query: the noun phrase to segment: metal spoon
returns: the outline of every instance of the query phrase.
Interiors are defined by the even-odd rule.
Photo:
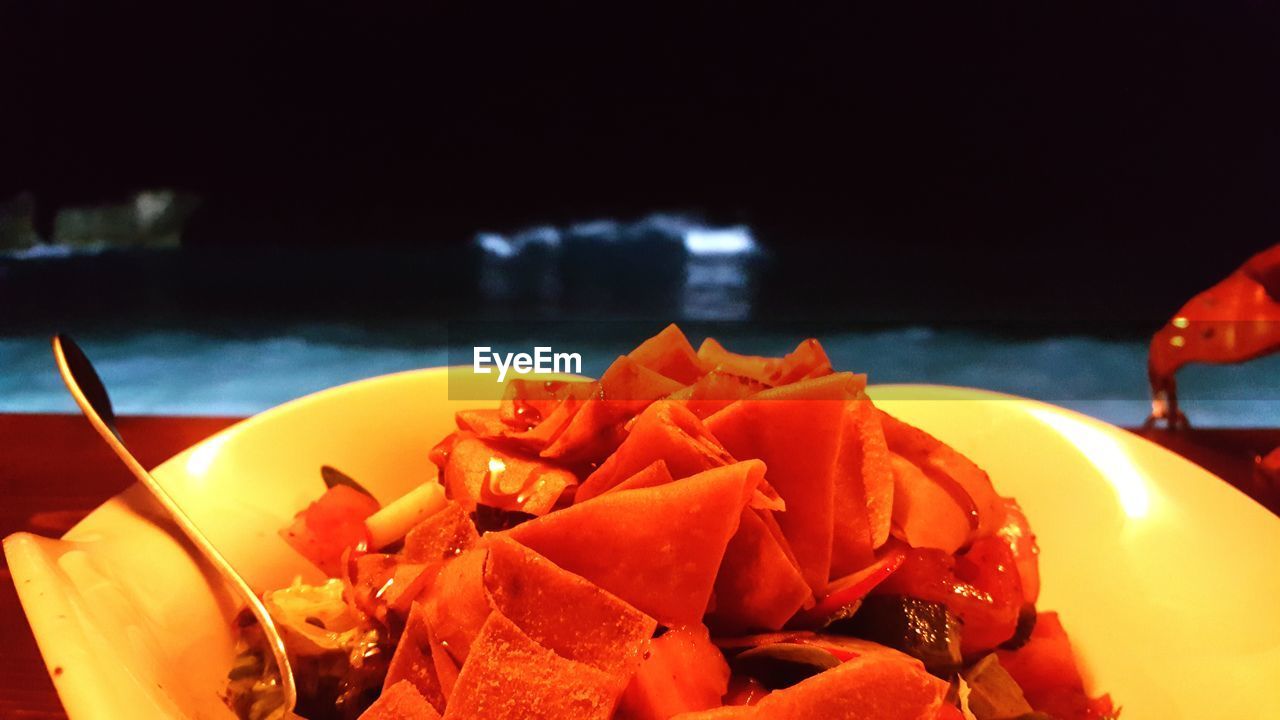
[[[216,568],[230,587],[247,605],[259,623],[273,656],[280,675],[284,715],[291,718],[297,703],[297,688],[283,638],[263,602],[182,509],[126,447],[117,428],[114,414],[108,393],[90,361],[70,337],[59,333],[52,340],[53,351],[59,371],[71,395],[92,426],[135,477],[154,497],[210,564]]]

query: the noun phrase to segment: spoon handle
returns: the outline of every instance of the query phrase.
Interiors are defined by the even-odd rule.
[[[137,479],[152,495],[208,562],[214,566],[224,579],[246,604],[263,629],[281,677],[281,686],[286,714],[290,716],[297,702],[297,690],[290,661],[280,632],[262,600],[161,485],[125,446],[114,425],[103,417],[114,418],[106,391],[88,359],[74,342],[64,334],[53,337],[53,350],[58,369],[71,395],[93,428]],[[104,404],[101,413],[95,402]]]

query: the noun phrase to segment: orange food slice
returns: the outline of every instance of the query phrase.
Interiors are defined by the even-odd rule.
[[[742,355],[728,351],[716,340],[707,337],[698,350],[698,358],[707,371],[721,370],[736,375],[750,378],[771,386],[780,386],[806,379],[831,374],[832,368],[829,359],[818,341],[811,338],[801,342],[794,351],[781,358]]]
[[[475,640],[472,650],[457,679],[444,716],[450,720],[609,720],[619,697],[614,678],[596,668],[564,658],[534,641],[514,623],[500,613],[494,612],[489,616]]]
[[[515,510],[537,515],[549,512],[566,488],[577,484],[577,477],[571,472],[546,461],[513,452],[468,433],[460,433],[447,441],[448,449],[435,455],[443,460],[441,478],[450,498],[469,512],[474,510],[477,503],[508,510]]]
[[[411,529],[405,537],[402,555],[405,561],[437,566],[455,557],[478,543],[479,535],[466,510],[458,503],[449,500],[446,505]]]
[[[431,659],[445,699],[446,708],[459,673],[459,663],[450,654],[448,649],[437,633],[424,609],[424,616],[427,620],[426,624],[431,655]]]
[[[455,417],[458,428],[486,440],[496,440],[523,448],[535,454],[548,446],[564,429],[585,400],[598,392],[598,384],[592,381],[546,381],[517,379],[508,382],[503,399],[498,409],[476,409],[459,411]]]
[[[833,543],[831,577],[841,577],[864,567],[874,559],[873,550],[887,540],[891,519],[892,505],[893,475],[888,462],[888,452],[878,414],[869,400],[858,400],[846,404],[839,463],[833,489]]]
[[[685,405],[699,418],[706,418],[735,401],[746,398],[770,387],[757,380],[737,375],[721,370],[715,370],[705,375],[696,382],[672,394],[668,399],[681,401]]]
[[[495,534],[487,537],[489,552],[484,581],[492,606],[536,642],[561,656],[601,670],[614,680],[619,691],[626,686],[648,645],[656,626],[655,621],[628,604],[585,579],[562,569],[535,552],[507,537]]]
[[[846,441],[855,444],[859,451],[855,463],[860,472],[864,487],[869,529],[873,548],[879,549],[888,539],[891,522],[894,483],[889,450],[884,432],[882,415],[869,400],[856,403],[846,430]]]
[[[833,510],[835,479],[840,469],[839,457],[846,402],[858,396],[865,385],[865,377],[845,372],[769,390],[733,404],[707,419],[706,426],[735,458],[761,458],[768,467],[767,480],[786,504],[786,510],[777,519],[799,563],[803,575],[815,593],[821,593],[829,577],[834,527]]]
[[[575,502],[582,502],[600,494],[645,468],[657,460],[663,460],[672,477],[678,479],[733,462],[733,458],[707,430],[699,419],[679,402],[661,401],[648,406],[631,424],[626,438],[614,453],[583,482],[575,497]]]
[[[448,562],[440,572],[434,586],[424,602],[425,617],[437,640],[448,649],[448,654],[460,665],[467,658],[472,641],[491,611],[483,579],[487,550],[482,546],[465,552],[453,561]]]
[[[888,449],[901,455],[938,482],[956,484],[970,497],[978,513],[976,537],[993,535],[1005,517],[1001,500],[995,491],[988,475],[968,458],[933,436],[886,413],[880,412]]]
[[[383,687],[384,697],[398,682],[407,681],[438,711],[444,711],[446,698],[435,668],[424,608],[421,603],[414,603],[389,665]]]
[[[592,394],[594,384],[591,380],[563,381],[533,380],[517,378],[508,381],[499,407],[498,416],[504,423],[513,428],[527,431],[545,422],[567,403],[584,400]]]
[[[355,575],[352,592],[355,604],[365,612],[386,624],[393,617],[402,622],[407,616],[411,605],[433,582],[438,568],[429,568],[426,564],[404,562],[403,556],[372,553],[359,556],[355,561]]]
[[[641,365],[626,356],[621,356],[611,365],[597,383],[594,393],[582,403],[560,432],[541,452],[542,457],[569,463],[599,462],[615,450],[625,437],[624,424],[654,401],[678,390],[681,384]]]
[[[702,364],[693,348],[684,334],[675,324],[670,324],[656,335],[644,341],[627,356],[638,364],[673,380],[686,385],[696,382],[704,372]]]
[[[664,460],[656,460],[651,464],[615,486],[606,492],[615,492],[625,490],[652,487],[668,483],[674,480]]]
[[[891,453],[891,463],[895,480],[894,493],[893,524],[896,534],[912,547],[937,549],[952,555],[967,542],[973,529],[972,519],[973,505],[963,492],[953,493],[930,477],[914,464],[896,453]]]
[[[385,689],[379,698],[360,716],[360,720],[439,720],[440,716],[434,707],[429,703],[412,683],[402,680]]]
[[[684,480],[648,488],[609,493],[522,524],[508,531],[511,537],[573,573],[581,575],[668,626],[700,623],[729,539],[736,532],[743,507],[763,477],[765,466],[759,462],[743,462],[702,472]]]
[[[743,512],[739,528],[728,545],[714,587],[716,606],[708,621],[720,634],[733,634],[756,629],[778,630],[813,597],[812,591],[784,547],[770,530],[763,517],[770,512],[747,508]]]
[[[468,432],[486,440],[497,440],[523,448],[535,454],[544,449],[566,426],[583,402],[573,398],[567,398],[537,425],[525,428],[511,425],[502,419],[502,410],[486,409],[467,410],[459,411],[455,416],[455,423],[461,431]],[[593,388],[595,383],[586,383]]]
[[[755,707],[743,705],[728,705],[707,710],[688,712],[673,716],[670,720],[738,720],[757,717]]]

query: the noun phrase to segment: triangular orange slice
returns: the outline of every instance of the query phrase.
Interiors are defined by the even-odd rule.
[[[805,578],[815,593],[821,593],[829,577],[832,548],[834,486],[839,467],[838,459],[846,403],[859,395],[865,384],[865,377],[846,373],[839,373],[768,390],[729,406],[706,419],[706,427],[735,458],[761,458],[768,467],[767,480],[786,503],[786,511],[776,517],[798,561]]]
[[[539,454],[543,457],[571,464],[601,461],[616,449],[626,435],[622,426],[656,399],[667,396],[681,388],[681,384],[641,365],[626,356],[621,356],[609,367],[596,384],[593,394],[581,404],[562,429]]]
[[[534,641],[565,658],[583,663],[605,672],[616,681],[619,690],[623,689],[635,671],[656,627],[655,621],[620,599],[581,577],[562,569],[532,550],[503,535],[493,534],[486,537],[489,553],[485,573],[485,584],[492,606],[515,624]]]
[[[614,492],[625,490],[653,487],[670,482],[674,480],[664,460],[656,460],[651,464],[607,491]]]
[[[716,607],[707,622],[720,634],[737,634],[752,630],[779,630],[814,594],[786,551],[772,533],[763,518],[769,511],[748,508],[743,511],[740,527],[729,543],[715,583]]]
[[[759,381],[720,370],[715,370],[705,375],[696,382],[672,394],[668,399],[680,401],[698,417],[704,419],[737,400],[744,399],[770,387]]]
[[[772,387],[782,386],[808,378],[815,378],[832,373],[832,367],[826,353],[816,339],[811,338],[801,342],[794,351],[781,358],[743,355],[729,351],[713,338],[706,338],[697,351],[698,359],[706,371],[722,371],[760,381]]]
[[[424,608],[421,603],[414,603],[389,665],[384,683],[384,694],[399,681],[409,681],[438,712],[445,708],[446,698],[435,668]]]
[[[743,462],[706,471],[680,481],[648,488],[609,493],[522,524],[508,531],[511,537],[573,573],[581,575],[668,626],[701,622],[726,546],[738,526],[741,511],[763,476],[765,467],[761,462]]]
[[[444,716],[448,720],[607,720],[612,716],[619,694],[613,678],[596,668],[564,658],[534,641],[514,623],[500,613],[494,612],[489,617],[476,638],[472,650],[457,679]]]
[[[411,682],[400,681],[386,688],[378,699],[362,713],[359,720],[439,720],[440,716],[436,710]]]
[[[482,546],[464,552],[457,558],[445,564],[437,577],[434,585],[423,601],[426,619],[438,640],[448,648],[448,653],[459,665],[466,660],[473,639],[491,610],[483,580],[485,562],[488,550]]]
[[[445,699],[446,708],[459,673],[460,663],[451,656],[448,648],[432,625],[424,606],[424,613],[430,650],[430,656]]]
[[[707,431],[702,422],[680,402],[660,401],[649,406],[631,424],[627,437],[618,448],[578,489],[574,502],[582,502],[600,494],[645,468],[657,460],[664,460],[672,477],[678,479],[733,462],[733,458]]]
[[[456,502],[448,501],[445,506],[423,520],[409,531],[405,538],[402,556],[406,562],[421,563],[431,566],[437,566],[475,545],[479,539],[476,529],[466,510]]]
[[[670,324],[656,335],[646,340],[629,353],[628,357],[640,365],[686,385],[696,382],[703,373],[703,368],[695,351],[682,331],[674,324]]]

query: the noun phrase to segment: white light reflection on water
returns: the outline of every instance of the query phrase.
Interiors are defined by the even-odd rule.
[[[684,231],[684,245],[689,254],[702,256],[713,255],[752,255],[759,250],[748,228],[740,226],[727,228],[705,228],[693,226]]]
[[[482,254],[479,285],[485,300],[501,302],[529,296],[552,305],[573,301],[572,292],[607,296],[620,277],[636,273],[637,264],[664,258],[667,262],[659,273],[679,278],[679,286],[674,290],[679,316],[691,320],[747,320],[751,315],[750,262],[761,253],[756,241],[746,226],[714,226],[680,215],[654,214],[633,222],[597,220],[560,227],[540,226],[509,234],[481,232],[472,241]]]

